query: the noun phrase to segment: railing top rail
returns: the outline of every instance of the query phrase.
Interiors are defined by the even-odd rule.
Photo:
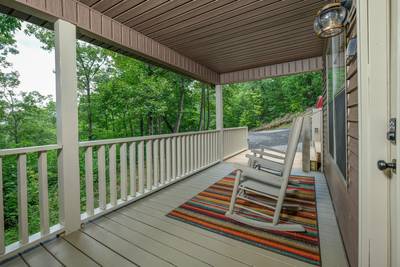
[[[206,131],[200,131],[186,132],[170,134],[157,135],[147,136],[129,137],[127,138],[107,139],[103,140],[87,141],[80,142],[79,145],[81,147],[89,147],[114,144],[127,143],[141,141],[145,141],[158,139],[175,137],[182,136],[199,134],[210,133],[219,132],[216,130],[210,130]]]
[[[62,148],[62,146],[57,144],[55,144],[51,145],[36,146],[19,148],[4,149],[0,149],[0,157],[14,155],[26,154],[30,153],[43,152],[54,150],[58,150]]]
[[[248,127],[246,126],[242,126],[244,127],[238,127],[226,128],[222,129],[225,131],[228,130],[235,130],[248,129]]]

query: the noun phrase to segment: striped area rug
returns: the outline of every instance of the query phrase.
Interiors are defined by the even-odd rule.
[[[306,228],[306,232],[290,232],[271,230],[265,230],[245,225],[230,219],[224,215],[228,209],[234,181],[235,173],[234,171],[168,214],[167,216],[226,236],[274,252],[300,260],[318,266],[320,265],[320,254],[318,228],[315,194],[315,182],[314,177],[293,176],[289,179],[294,179],[301,182],[292,187],[299,188],[294,195],[287,195],[285,201],[292,203],[297,203],[302,206],[302,210],[297,212],[283,211],[281,217],[283,222],[292,222],[301,224]],[[249,206],[267,214],[273,215],[273,211],[268,209],[243,200],[236,200],[242,205]],[[249,213],[244,210],[237,210],[241,215],[262,221],[267,221],[269,220]],[[262,197],[253,195],[252,197],[261,200]],[[261,201],[270,201],[264,197]]]

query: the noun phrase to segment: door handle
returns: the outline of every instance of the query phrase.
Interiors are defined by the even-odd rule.
[[[392,169],[393,172],[396,172],[396,160],[394,160],[391,162],[385,162],[384,160],[380,160],[377,162],[377,166],[379,170],[383,171],[387,169]]]

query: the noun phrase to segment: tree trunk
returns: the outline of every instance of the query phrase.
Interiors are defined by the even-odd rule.
[[[174,132],[174,128],[172,126],[169,122],[167,117],[165,115],[163,116],[162,117],[162,118],[165,124],[172,134]]]
[[[144,136],[144,121],[143,116],[140,120],[140,130],[141,136]]]
[[[180,97],[179,106],[177,120],[175,126],[174,133],[175,133],[179,132],[182,119],[184,110],[184,102],[185,92],[184,81],[182,78],[181,82],[180,91],[179,89]]]
[[[199,130],[200,132],[203,128],[204,119],[203,114],[204,116],[203,112],[204,108],[204,88],[201,89],[201,93],[200,110],[199,126]]]
[[[91,94],[90,83],[90,79],[88,78],[86,78],[86,89],[85,87],[87,102],[87,110],[88,128],[88,138],[89,140],[93,140],[93,126],[92,119],[91,100]]]

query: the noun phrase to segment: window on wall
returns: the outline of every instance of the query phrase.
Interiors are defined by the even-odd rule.
[[[344,33],[329,39],[326,56],[326,74],[328,98],[328,138],[329,152],[342,174],[346,179],[346,164],[347,160],[346,145],[346,95],[345,84],[346,74],[345,55],[346,41]]]

